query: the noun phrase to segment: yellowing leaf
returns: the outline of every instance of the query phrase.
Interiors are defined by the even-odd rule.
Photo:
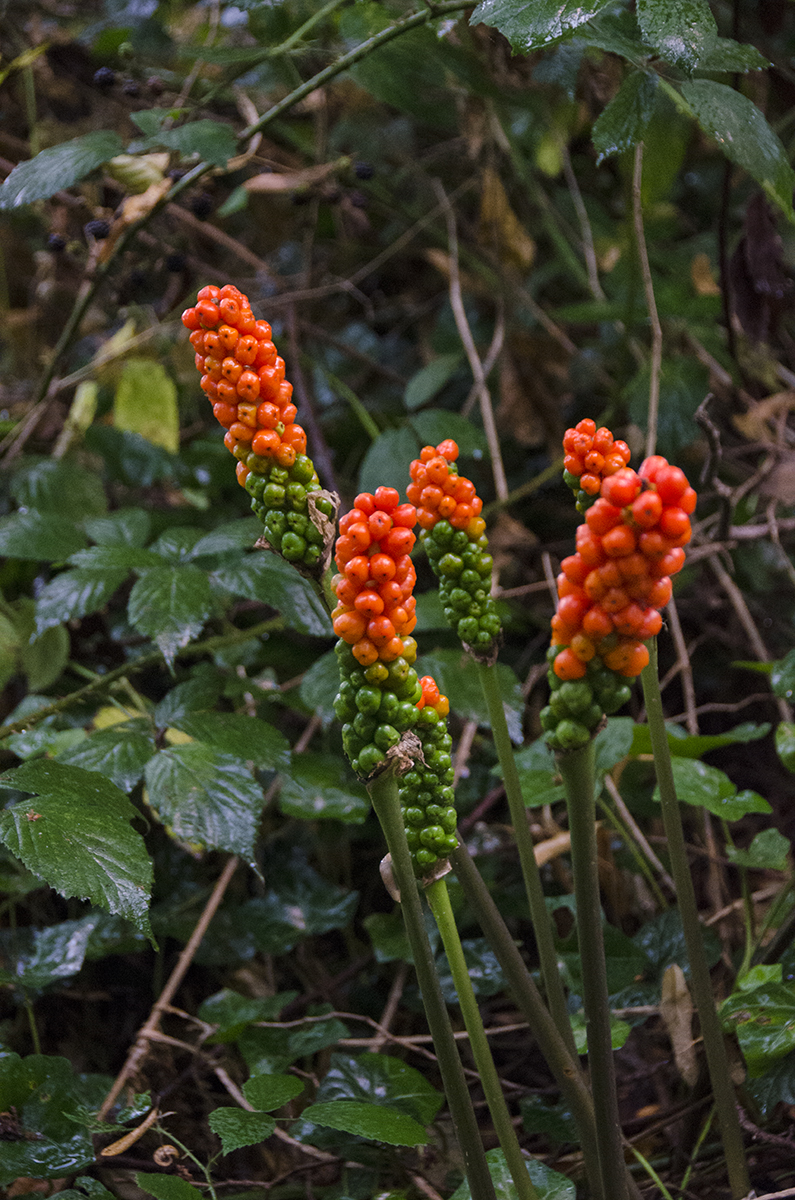
[[[525,273],[532,265],[535,255],[535,243],[526,231],[511,207],[505,190],[496,172],[491,168],[486,168],[483,174],[480,215],[479,239],[483,244],[495,248],[502,262],[517,267]]]
[[[100,707],[95,715],[93,721],[94,728],[98,730],[107,728],[111,726],[125,722],[141,715],[139,712],[111,705]]]
[[[192,736],[182,731],[172,727],[168,727],[165,731],[164,736],[164,740],[170,745],[179,745],[191,743],[195,740]]]
[[[720,288],[713,275],[709,257],[706,253],[702,252],[695,255],[691,263],[691,279],[697,295],[704,296],[711,296],[720,295]]]
[[[153,360],[132,357],[123,364],[121,377],[115,393],[113,415],[116,428],[137,434],[175,454],[179,448],[179,425],[176,387],[160,363]]]

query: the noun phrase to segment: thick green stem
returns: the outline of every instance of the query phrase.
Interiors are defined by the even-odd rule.
[[[389,768],[368,783],[368,790],[391,856],[393,874],[400,892],[401,907],[430,1032],[432,1037],[453,1122],[456,1129],[472,1200],[495,1200],[495,1193],[472,1104],[428,940],[418,888],[414,875],[400,807],[396,777],[393,768]]]
[[[548,1005],[554,1021],[573,1058],[577,1055],[554,943],[551,919],[545,901],[524,801],[500,692],[496,666],[479,663],[478,668],[491,723],[493,737],[501,768],[534,930]]]
[[[446,881],[440,878],[427,886],[426,895],[442,939],[472,1051],[492,1120],[512,1178],[519,1200],[538,1200],[538,1194],[528,1174],[526,1161],[521,1151],[487,1039],[469,974],[449,897]]]
[[[557,1028],[488,888],[465,846],[460,843],[450,858],[468,903],[499,962],[518,1007],[524,1015],[562,1093],[570,1106],[578,1128],[592,1200],[610,1200],[602,1194],[593,1100],[583,1078],[578,1061],[572,1054]]]
[[[592,740],[585,747],[556,756],[567,798],[577,916],[577,929],[583,984],[583,997],[588,1043],[588,1057],[595,1111],[603,1192],[612,1200],[627,1200],[626,1175],[616,1090],[598,874],[594,789],[594,749]]]
[[[673,876],[690,966],[690,979],[699,1019],[718,1118],[733,1200],[740,1200],[748,1194],[750,1186],[741,1131],[722,1030],[716,1009],[708,965],[703,945],[701,927],[674,782],[657,671],[656,639],[650,646],[650,660],[641,677],[661,802],[662,814]]]

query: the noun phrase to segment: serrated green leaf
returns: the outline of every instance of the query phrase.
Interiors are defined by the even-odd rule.
[[[409,423],[416,433],[421,443],[436,445],[448,438],[452,438],[458,444],[460,453],[464,456],[487,453],[487,441],[483,431],[459,414],[440,409],[430,409],[415,414],[409,419]]]
[[[155,724],[162,729],[178,724],[182,717],[190,713],[213,709],[222,690],[223,682],[219,671],[209,663],[201,663],[192,669],[191,677],[173,687],[156,707],[153,716]]]
[[[763,188],[769,197],[791,221],[795,220],[792,200],[795,177],[784,147],[758,107],[741,93],[726,85],[707,80],[692,80],[682,84],[682,93],[703,131],[716,141],[730,160],[748,172]]]
[[[52,513],[58,517],[79,521],[104,514],[107,508],[107,502],[101,480],[96,474],[69,461],[32,457],[17,468],[12,478],[10,490],[21,509],[43,513]]]
[[[262,1112],[252,1112],[238,1108],[218,1108],[209,1114],[208,1123],[211,1129],[222,1141],[222,1154],[227,1155],[238,1149],[260,1143],[271,1136],[276,1126],[276,1121]]]
[[[20,1140],[3,1140],[0,1158],[0,1185],[6,1186],[18,1179],[28,1177],[44,1179],[69,1175],[94,1161],[95,1153],[91,1137],[79,1112],[86,1099],[84,1087],[66,1058],[32,1055],[22,1058],[8,1051],[0,1060],[0,1110],[6,1112],[15,1108],[22,1133]]]
[[[104,546],[121,546],[140,547],[144,546],[149,537],[151,526],[150,515],[143,508],[122,508],[104,516],[90,518],[84,522],[84,528],[89,537],[98,544]]]
[[[749,791],[738,792],[736,786],[723,772],[696,759],[672,758],[672,766],[677,796],[679,800],[695,806],[703,806],[714,815],[729,821],[738,820],[750,812],[771,813],[770,805],[757,793]],[[659,802],[659,785],[654,791],[654,799]]]
[[[302,1114],[302,1120],[391,1145],[410,1146],[427,1144],[428,1139],[425,1129],[414,1120],[403,1113],[384,1105],[349,1100],[316,1103],[307,1107]]]
[[[60,677],[68,661],[70,648],[70,640],[68,632],[62,624],[45,631],[33,641],[23,645],[21,652],[21,667],[28,680],[31,691],[45,691]]]
[[[85,547],[87,541],[73,522],[49,512],[30,511],[25,513],[19,512],[0,518],[0,554],[13,558],[40,561],[64,561],[73,553]]]
[[[10,209],[48,198],[61,189],[68,189],[123,150],[123,143],[117,133],[108,130],[89,133],[44,150],[33,158],[17,165],[0,188],[0,209]]]
[[[290,745],[283,734],[274,727],[256,718],[240,714],[209,712],[198,712],[177,718],[172,724],[195,739],[239,760],[253,762],[256,767],[275,770],[284,770],[290,763]]]
[[[748,848],[744,850],[729,846],[725,847],[727,858],[737,866],[755,869],[784,871],[787,867],[790,842],[778,830],[771,828],[762,831],[756,835]]]
[[[310,585],[291,565],[272,553],[259,551],[227,564],[212,577],[227,593],[261,601],[278,610],[282,615],[288,628],[313,636],[331,636],[332,630],[329,617]]]
[[[627,75],[615,97],[603,111],[593,126],[592,137],[598,155],[597,165],[611,155],[621,153],[634,147],[643,137],[654,110],[657,93],[657,76],[651,72],[638,70]]]
[[[161,129],[148,139],[147,146],[164,146],[175,151],[184,158],[196,157],[215,166],[224,167],[230,158],[237,153],[237,145],[234,132],[230,126],[219,121],[208,119],[203,119],[187,123],[177,128],[165,131]]]
[[[43,754],[55,757],[86,739],[85,729],[57,729],[45,722],[37,726],[27,731],[10,736],[4,744],[19,758],[23,760]]]
[[[412,1118],[423,1126],[432,1123],[443,1102],[443,1096],[419,1071],[393,1056],[382,1054],[365,1053],[355,1056],[343,1053],[336,1053],[331,1056],[330,1067],[317,1093],[318,1101],[356,1100],[375,1105],[386,1104]]]
[[[136,581],[129,598],[128,615],[131,622],[141,633],[155,641],[168,663],[172,663],[177,651],[201,633],[204,625],[212,610],[212,595],[206,574],[195,565],[163,566],[149,571]]]
[[[142,778],[145,765],[155,752],[154,734],[148,721],[141,719],[118,724],[92,733],[77,745],[67,749],[58,755],[59,762],[99,773],[107,777],[123,792],[128,793]]]
[[[404,403],[407,409],[414,410],[429,402],[443,389],[462,361],[461,351],[439,355],[419,370],[409,379],[404,395]]]
[[[644,38],[662,57],[672,64],[689,73],[698,67],[702,56],[714,43],[717,37],[717,26],[707,0],[637,0],[637,19]]]
[[[38,634],[73,618],[78,618],[97,611],[103,607],[127,578],[128,571],[124,569],[94,571],[82,569],[77,569],[60,573],[40,591],[36,599],[35,627]]]
[[[638,65],[648,56],[649,49],[642,40],[635,12],[624,8],[608,8],[600,11],[594,19],[579,27],[576,34],[575,45],[570,48],[564,45],[557,49],[557,53],[579,50],[580,54],[586,45],[620,56],[629,62]],[[534,78],[537,78],[537,68],[534,72]]]
[[[161,363],[151,359],[131,357],[124,361],[114,398],[113,413],[114,426],[119,430],[140,435],[150,442],[175,455],[179,449],[179,420],[176,387]]]
[[[223,849],[251,861],[264,799],[262,788],[254,779],[243,761],[198,742],[163,749],[151,759],[144,770],[149,805],[177,839],[211,849]]]
[[[338,819],[348,823],[362,824],[370,811],[370,800],[365,788],[349,776],[344,763],[327,755],[309,752],[294,756],[289,774],[283,778],[279,799],[280,809],[285,815],[305,820],[322,819]]]
[[[127,574],[134,570],[141,571],[162,565],[161,556],[151,550],[127,545],[97,545],[78,551],[69,558],[70,565],[92,572],[113,571],[123,571]]]
[[[399,429],[386,429],[369,447],[359,470],[359,489],[374,492],[378,486],[388,486],[396,488],[403,494],[410,481],[409,472],[409,464],[416,456],[420,448],[419,440],[409,428],[404,427]]]
[[[202,538],[201,531],[193,527],[187,526],[171,526],[162,533],[151,546],[150,550],[173,565],[188,563],[194,556],[194,547]]]
[[[135,1177],[138,1187],[159,1200],[202,1200],[203,1194],[199,1189],[177,1175],[170,1175],[162,1173],[147,1173],[137,1172]]]
[[[195,558],[235,551],[243,551],[252,547],[262,533],[262,526],[259,520],[252,516],[231,521],[219,526],[199,539],[193,547],[191,557]]]
[[[258,1111],[269,1112],[281,1107],[302,1093],[305,1085],[297,1076],[285,1074],[262,1074],[253,1076],[243,1085],[243,1091],[246,1098]]]
[[[483,23],[496,28],[508,39],[515,53],[527,53],[540,48],[569,35],[580,26],[592,19],[611,0],[591,0],[587,3],[580,3],[576,0],[482,0],[475,10],[470,20],[471,25]]]
[[[712,44],[704,48],[699,60],[699,70],[713,72],[733,72],[742,73],[754,70],[766,69],[771,64],[754,45],[739,43],[730,38],[716,38]]]
[[[528,1159],[526,1164],[529,1175],[538,1193],[539,1200],[576,1200],[576,1186],[564,1176],[548,1167],[537,1159]],[[516,1200],[517,1194],[503,1151],[497,1148],[487,1152],[486,1159],[494,1186],[495,1200]],[[471,1189],[466,1179],[454,1193],[450,1200],[471,1200]]]
[[[235,1041],[246,1026],[254,1022],[275,1021],[283,1008],[297,993],[283,993],[264,998],[252,998],[227,989],[223,989],[201,1003],[199,1010],[200,1019],[211,1025],[218,1026],[218,1030],[208,1039],[213,1043],[226,1043]]]
[[[121,791],[101,775],[50,760],[38,759],[0,775],[0,786],[31,793],[36,799],[22,801],[0,812],[0,838],[27,867],[63,895],[89,899],[94,905],[129,919],[149,936],[148,899],[152,882],[152,866],[140,835],[130,827],[129,820],[137,815]]]

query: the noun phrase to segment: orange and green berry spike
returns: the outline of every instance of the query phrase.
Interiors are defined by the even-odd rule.
[[[410,467],[411,481],[407,493],[409,500],[418,506],[417,517],[422,530],[420,537],[440,586],[440,594],[446,618],[464,644],[478,655],[487,655],[493,651],[502,625],[490,593],[493,561],[489,553],[481,501],[472,482],[458,474],[456,463],[459,451],[455,441],[447,440],[434,447],[426,446]]]
[[[567,430],[563,438],[564,458],[564,480],[575,494],[577,511],[584,513],[600,493],[602,479],[610,476],[629,463],[631,452],[626,442],[614,440],[612,432],[605,427],[597,428],[593,419],[585,418],[574,427]]]
[[[183,312],[182,323],[189,329],[202,388],[211,403],[215,417],[226,430],[224,443],[238,460],[237,480],[250,493],[252,509],[264,524],[268,545],[288,560],[314,570],[322,565],[325,537],[321,521],[313,521],[309,497],[322,491],[311,459],[306,454],[306,434],[296,422],[297,411],[292,399],[292,386],[285,378],[285,365],[273,344],[269,322],[254,319],[248,298],[230,283],[220,288],[211,284],[199,291],[196,305]],[[316,496],[311,503],[328,521],[334,517],[334,504],[325,494]]]
[[[416,873],[421,876],[438,867],[457,846],[456,828],[457,817],[454,801],[454,773],[451,756],[452,741],[448,732],[446,718],[449,711],[449,702],[430,675],[419,680],[422,694],[417,706],[419,715],[414,730],[422,744],[422,759],[418,757],[413,767],[399,779],[399,793],[407,839]]]

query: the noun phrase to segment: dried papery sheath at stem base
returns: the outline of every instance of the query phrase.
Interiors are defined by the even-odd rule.
[[[418,522],[422,528],[421,539],[438,582],[446,619],[468,650],[477,658],[493,662],[502,626],[490,593],[493,561],[489,553],[481,501],[472,482],[458,474],[456,463],[459,451],[455,441],[447,440],[435,447],[426,446],[411,464],[411,483],[407,492],[410,501],[418,505]]]
[[[605,714],[616,712],[630,697],[627,681],[639,675],[650,660],[646,642],[662,629],[661,611],[672,595],[671,576],[681,570],[685,559],[684,547],[691,538],[690,516],[698,498],[681,470],[657,455],[645,460],[637,473],[625,465],[616,466],[623,453],[616,458],[615,469],[603,477],[576,535],[577,553],[563,560],[557,580],[558,608],[552,620],[552,643],[549,653],[551,698],[540,717],[549,745],[556,750],[577,749],[590,739]],[[564,437],[564,447],[573,445],[572,433],[595,442],[600,435],[612,437],[609,430],[583,431],[584,421]]]
[[[320,577],[330,557],[338,497],[322,490],[311,459],[306,454],[306,434],[296,420],[297,410],[292,400],[292,385],[285,380],[285,365],[273,344],[269,322],[255,319],[247,297],[231,284],[220,288],[212,285],[200,289],[196,306],[186,309],[181,319],[189,330],[203,389],[213,407],[214,416],[226,430],[224,443],[237,459],[237,479],[251,496],[251,508],[264,524],[264,537],[257,545],[271,549],[309,574]]]

